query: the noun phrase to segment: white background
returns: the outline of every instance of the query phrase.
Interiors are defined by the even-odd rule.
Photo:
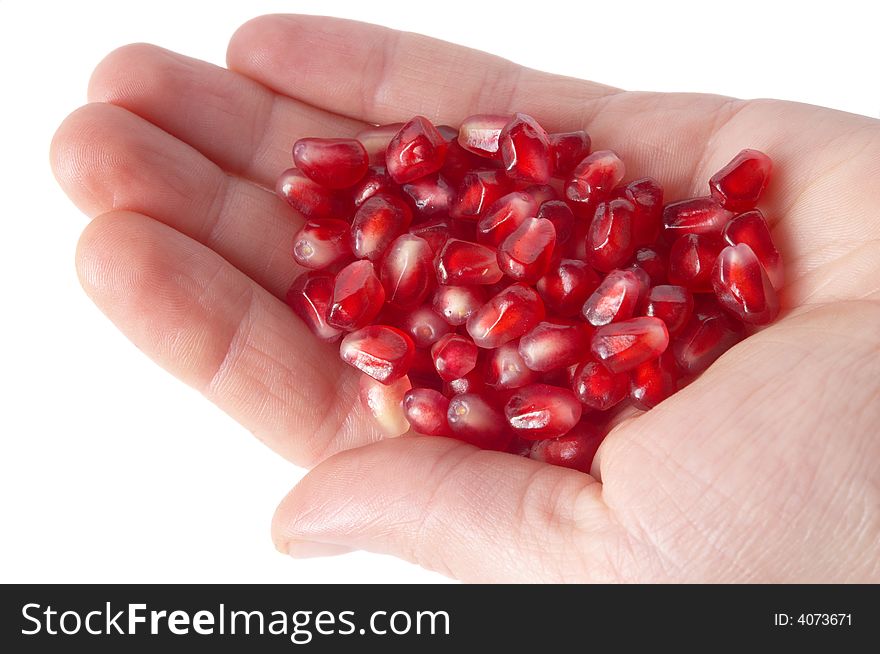
[[[111,49],[132,41],[148,41],[222,65],[228,37],[242,21],[265,12],[320,13],[375,22],[481,48],[537,68],[583,77],[630,89],[706,91],[747,97],[770,96],[815,103],[874,116],[880,113],[876,21],[867,2],[802,3],[738,1],[714,3],[549,1],[534,2],[330,2],[193,2],[171,1],[127,2],[0,0],[0,273],[2,317],[0,329],[0,582],[324,582],[443,581],[439,576],[389,558],[363,553],[334,558],[295,561],[276,553],[269,538],[269,522],[276,503],[304,473],[262,447],[227,416],[146,359],[94,308],[78,286],[73,263],[74,245],[85,220],[60,191],[50,174],[47,152],[53,130],[66,114],[83,102],[90,69]]]

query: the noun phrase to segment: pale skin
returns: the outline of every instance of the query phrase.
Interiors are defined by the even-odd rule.
[[[412,34],[341,20],[299,16],[268,16],[247,22],[230,40],[227,70],[142,43],[121,48],[101,62],[89,83],[89,104],[75,111],[59,128],[52,146],[52,162],[59,181],[76,205],[90,217],[77,249],[77,269],[86,292],[136,346],[223,409],[279,454],[311,470],[281,503],[273,523],[273,539],[279,550],[297,556],[361,549],[392,554],[465,581],[708,582],[880,582],[880,183],[880,121],[822,108],[773,100],[744,101],[709,95],[636,93],[526,69],[492,56]],[[760,149],[773,157],[777,171],[762,203],[787,266],[780,319],[727,352],[701,378],[653,410],[619,423],[604,441],[589,475],[437,437],[384,438],[357,401],[357,374],[336,358],[334,345],[319,344],[280,299],[298,273],[289,246],[302,218],[271,193],[275,177],[290,164],[290,145],[303,136],[353,136],[367,123],[389,123],[422,114],[434,122],[455,125],[470,113],[531,113],[550,131],[586,128],[597,148],[613,147],[627,163],[627,179],[650,174],[663,183],[669,200],[707,193],[706,179],[745,146]]]

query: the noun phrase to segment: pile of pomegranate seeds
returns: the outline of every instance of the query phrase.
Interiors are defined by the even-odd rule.
[[[353,139],[302,138],[293,146],[294,167],[282,173],[276,190],[306,221],[293,240],[293,257],[306,270],[289,289],[286,301],[321,341],[340,342],[340,358],[364,373],[360,397],[386,433],[397,436],[411,429],[421,434],[454,437],[485,448],[516,453],[587,472],[609,424],[628,405],[647,411],[680,389],[746,335],[747,326],[770,323],[780,311],[776,293],[782,282],[782,263],[763,215],[756,207],[771,173],[771,159],[756,150],[744,150],[709,180],[707,195],[664,204],[663,188],[650,177],[625,182],[624,162],[611,150],[591,151],[591,138],[583,131],[549,134],[530,116],[471,115],[456,129],[417,116],[405,124],[370,127]]]

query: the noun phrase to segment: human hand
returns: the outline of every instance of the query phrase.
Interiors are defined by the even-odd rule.
[[[90,104],[71,114],[54,137],[52,161],[60,183],[91,220],[81,239],[76,260],[83,286],[97,304],[137,346],[174,374],[195,387],[284,457],[313,469],[281,504],[273,524],[276,545],[295,555],[357,548],[393,554],[468,581],[880,581],[880,185],[880,121],[821,108],[771,100],[743,101],[708,95],[635,93],[524,69],[491,56],[422,37],[341,20],[277,15],[250,21],[233,36],[228,55],[230,71],[146,45],[122,47],[99,65],[89,87]],[[627,163],[628,177],[657,176],[671,199],[705,193],[705,179],[745,146],[771,155],[777,170],[762,203],[787,267],[780,320],[731,349],[696,381],[651,411],[615,425],[597,455],[592,476],[435,437],[383,439],[357,400],[357,373],[340,362],[333,346],[318,343],[280,299],[298,272],[288,248],[301,219],[271,192],[276,176],[290,164],[289,145],[302,136],[352,136],[366,123],[388,123],[421,114],[438,123],[456,124],[469,113],[532,113],[548,130],[586,128],[598,147],[613,147]]]

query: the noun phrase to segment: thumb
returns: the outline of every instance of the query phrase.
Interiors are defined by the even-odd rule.
[[[611,519],[601,496],[602,485],[589,475],[508,454],[484,451],[454,440],[437,437],[411,437],[387,440],[336,454],[312,469],[281,503],[273,521],[273,539],[280,550],[294,556],[324,550],[331,554],[356,549],[391,554],[464,581],[617,581],[624,534]]]

